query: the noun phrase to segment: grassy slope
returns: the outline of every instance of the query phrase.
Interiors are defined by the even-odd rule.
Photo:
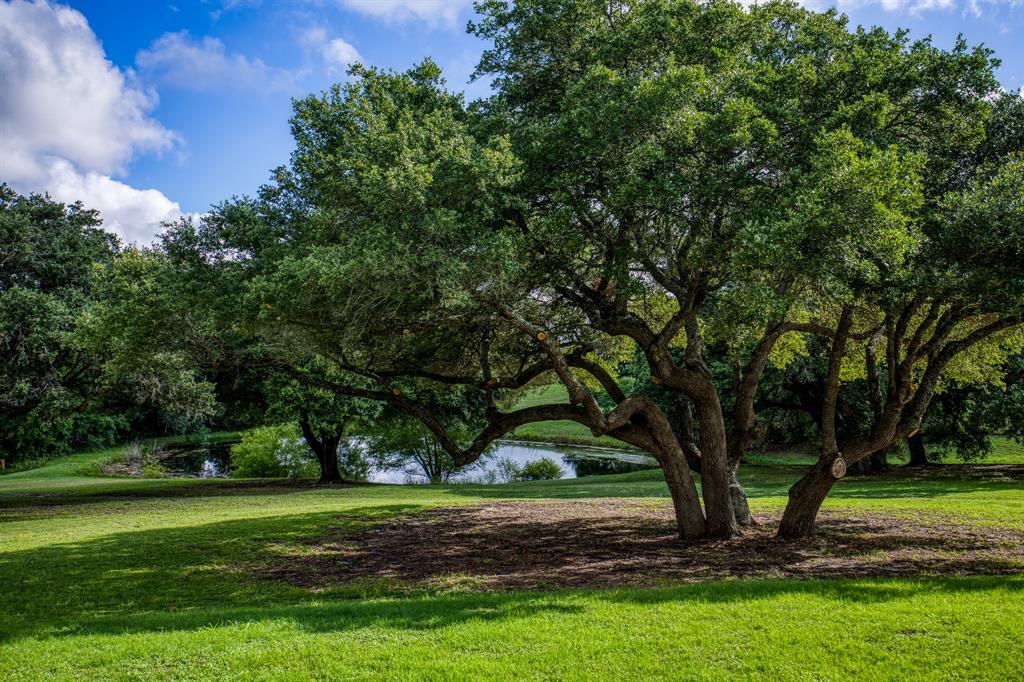
[[[254,577],[260,566],[297,549],[296,540],[343,526],[370,522],[400,511],[493,498],[652,497],[668,494],[657,472],[501,486],[369,486],[324,491],[302,486],[76,477],[75,470],[96,453],[67,458],[40,469],[0,478],[0,675],[5,679],[205,679],[414,678],[665,679],[780,678],[1007,679],[1024,676],[1024,634],[1019,614],[1024,606],[1024,579],[988,578],[807,582],[738,581],[644,590],[490,594],[439,593],[404,597],[384,584],[317,593]],[[942,476],[926,480],[844,481],[827,504],[836,509],[886,508],[896,515],[940,511],[987,523],[1024,527],[1024,493],[1018,483],[969,481]],[[747,466],[743,474],[755,508],[778,508],[799,467]]]
[[[594,445],[623,448],[627,446],[620,441],[604,436],[596,439],[584,425],[566,419],[528,424],[518,428],[513,436],[520,439],[545,442],[568,443],[586,445]],[[517,409],[555,403],[563,403],[567,401],[566,389],[560,384],[550,384],[535,388],[526,393],[516,405]]]

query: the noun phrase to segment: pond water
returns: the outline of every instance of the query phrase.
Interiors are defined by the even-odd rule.
[[[595,448],[515,441],[500,441],[490,455],[454,480],[465,482],[502,482],[499,470],[501,460],[510,461],[519,466],[545,458],[553,460],[562,470],[562,479],[609,474],[624,473],[657,467],[656,461],[652,458],[636,452],[606,448]],[[370,481],[382,483],[422,483],[425,478],[400,470],[371,470]]]
[[[201,446],[173,446],[165,448],[160,458],[160,463],[171,476],[202,478],[226,478],[230,470],[230,450],[234,442],[225,442]]]
[[[502,482],[499,469],[503,460],[520,466],[546,457],[556,462],[562,470],[561,479],[629,472],[658,467],[654,459],[639,453],[623,450],[522,442],[518,441],[501,441],[493,449],[491,454],[458,477],[458,481]],[[230,449],[233,443],[218,443],[205,446],[179,446],[166,448],[160,457],[160,462],[170,476],[200,478],[226,478],[230,472]],[[422,483],[424,478],[403,470],[382,470],[372,469],[369,480],[379,483]]]

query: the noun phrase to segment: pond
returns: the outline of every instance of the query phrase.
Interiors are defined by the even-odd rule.
[[[463,482],[502,482],[499,470],[503,461],[520,466],[546,457],[556,462],[561,469],[563,479],[609,474],[624,473],[658,467],[654,459],[640,453],[624,450],[578,446],[568,446],[518,441],[500,441],[489,455],[456,479]],[[161,464],[170,476],[198,478],[226,478],[230,472],[230,449],[233,443],[217,443],[204,446],[174,446],[165,448],[159,458]],[[423,483],[424,478],[403,470],[385,470],[371,469],[370,481],[380,483]]]
[[[164,448],[159,458],[160,464],[170,476],[200,478],[226,478],[230,470],[230,450],[235,442],[223,442],[206,445],[195,445],[169,446]]]
[[[500,441],[489,456],[458,477],[454,482],[479,482],[483,483],[502,482],[499,470],[501,461],[509,461],[519,466],[545,458],[555,461],[562,470],[562,479],[609,474],[624,473],[658,467],[653,458],[636,452],[606,448],[598,448],[517,441]],[[400,470],[371,470],[370,481],[381,483],[422,483],[425,478]]]

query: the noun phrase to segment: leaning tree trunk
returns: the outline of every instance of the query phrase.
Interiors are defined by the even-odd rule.
[[[910,456],[908,466],[925,466],[929,464],[927,457],[926,452],[921,434],[918,432],[907,438],[907,443]]]
[[[680,538],[687,541],[694,540],[705,536],[707,530],[706,523],[692,474],[683,457],[681,451],[677,453],[659,453],[657,457],[663,471],[671,495],[678,530]]]
[[[845,466],[837,464],[838,457],[822,458],[795,484],[789,489],[789,499],[778,532],[779,537],[790,539],[811,537],[814,533],[816,518],[821,505],[834,484],[845,472]]]

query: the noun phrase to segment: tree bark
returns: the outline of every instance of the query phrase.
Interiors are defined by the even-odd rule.
[[[921,434],[917,432],[907,438],[907,442],[910,458],[907,466],[925,466],[929,464],[927,457],[926,452]]]
[[[320,470],[320,477],[317,483],[324,484],[344,482],[339,470],[338,459],[338,450],[341,438],[340,433],[322,434],[316,434],[308,420],[302,418],[299,422],[304,438],[316,457]]]
[[[340,443],[340,438],[332,437],[325,437],[321,442],[322,455],[317,456],[321,466],[321,475],[319,481],[320,484],[340,483],[344,481],[339,471],[338,454],[338,450]]]
[[[738,479],[737,472],[739,462],[734,465],[730,464],[729,471],[730,480],[729,485],[729,490],[736,522],[740,526],[754,526],[756,523],[750,510],[747,498],[744,490]]]
[[[726,435],[723,415],[719,401],[712,387],[712,391],[696,404],[700,436],[701,458],[701,484],[707,521],[707,537],[728,538],[736,533],[738,526],[732,503],[732,482],[734,478],[730,473],[728,464]]]
[[[686,464],[681,452],[677,453],[661,453],[658,458],[671,494],[679,535],[682,540],[691,541],[705,536],[707,532],[706,522],[691,472]]]
[[[835,459],[822,457],[799,481],[790,488],[788,501],[778,532],[778,536],[787,539],[806,538],[814,535],[816,518],[821,505],[837,479],[832,475],[832,465]]]

